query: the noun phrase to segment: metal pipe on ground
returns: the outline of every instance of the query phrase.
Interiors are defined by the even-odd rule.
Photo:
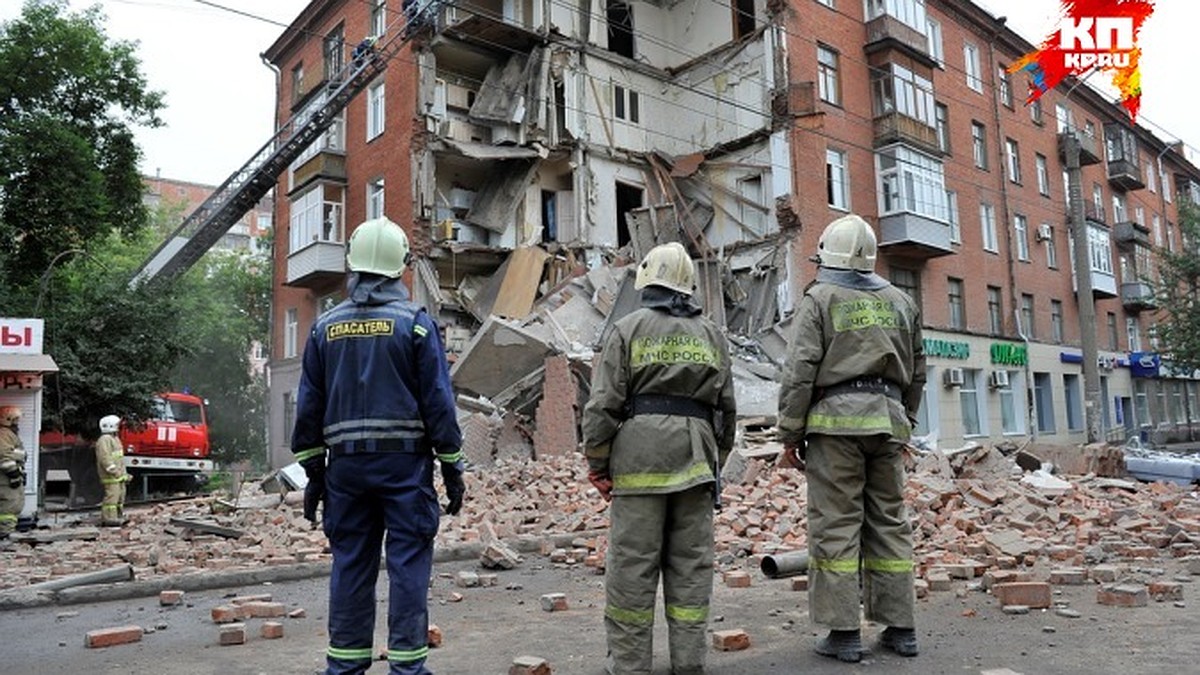
[[[764,575],[772,579],[783,578],[805,574],[809,564],[809,555],[807,551],[793,551],[764,556],[760,563],[760,568]]]

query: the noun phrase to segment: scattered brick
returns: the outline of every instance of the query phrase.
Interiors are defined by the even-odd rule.
[[[273,600],[273,596],[267,592],[262,594],[258,594],[239,596],[229,599],[229,603],[235,605],[241,605],[254,602],[270,602]]]
[[[464,570],[457,573],[455,580],[456,586],[463,588],[475,587],[480,585],[480,581],[479,576],[476,572]]]
[[[712,644],[715,649],[722,651],[738,651],[746,649],[750,647],[750,638],[747,632],[742,629],[729,629],[731,630],[713,631],[712,636]]]
[[[1013,605],[1024,605],[1034,609],[1050,608],[1052,601],[1052,593],[1050,584],[1043,582],[1013,582],[995,585],[991,590],[992,594],[997,598],[1002,606]]]
[[[751,586],[752,580],[748,572],[741,570],[731,570],[724,573],[724,582],[727,587],[734,588],[746,588]]]
[[[251,601],[240,605],[245,615],[243,618],[273,618],[286,616],[287,611],[285,605],[279,602],[257,601]]]
[[[1180,582],[1172,581],[1156,581],[1150,583],[1147,589],[1149,596],[1158,602],[1169,601],[1183,601],[1183,587]]]
[[[478,574],[478,581],[480,586],[485,587],[493,587],[497,585],[498,581],[498,574],[484,573],[486,574]]]
[[[246,624],[238,622],[224,625],[219,628],[219,645],[224,646],[245,644],[246,640]]]
[[[914,579],[914,591],[916,599],[922,599],[927,597],[930,592],[930,585],[925,579]]]
[[[427,645],[431,648],[440,648],[443,642],[443,631],[435,624],[430,624],[427,631]]]
[[[273,621],[265,621],[260,628],[260,634],[263,639],[275,639],[282,638],[284,634],[284,628],[282,623]]]
[[[184,591],[180,590],[164,590],[160,592],[159,597],[160,605],[167,607],[176,606],[180,604],[184,595]]]
[[[132,625],[118,627],[99,629],[87,632],[85,636],[85,647],[90,648],[100,648],[142,641],[144,631],[142,627]]]
[[[792,578],[792,582],[791,587],[793,591],[808,591],[809,582],[808,575],[800,575]]]
[[[509,675],[552,675],[552,669],[549,663],[545,659],[534,656],[519,656],[513,660],[508,672]]]
[[[222,605],[215,607],[211,610],[211,618],[214,623],[225,624],[236,622],[243,618],[242,612],[239,607]]]
[[[301,619],[306,618],[307,614],[305,608],[297,608],[292,610],[287,614],[288,618],[295,619]]]
[[[1143,607],[1148,604],[1149,594],[1146,587],[1138,584],[1108,584],[1100,587],[1097,594],[1097,602],[1102,605],[1126,607]]]
[[[568,603],[565,594],[561,593],[549,593],[541,596],[540,601],[542,609],[547,612],[564,611],[568,609]]]
[[[1089,577],[1093,580],[1100,583],[1109,583],[1116,582],[1119,577],[1120,569],[1114,565],[1098,565],[1091,568],[1089,572]]]
[[[950,576],[942,571],[935,573],[926,574],[926,580],[929,585],[929,589],[936,592],[941,591],[948,591],[952,589],[952,581]]]
[[[1088,575],[1086,570],[1082,568],[1072,567],[1070,568],[1059,568],[1051,570],[1049,579],[1049,583],[1056,585],[1082,585],[1087,581]]]

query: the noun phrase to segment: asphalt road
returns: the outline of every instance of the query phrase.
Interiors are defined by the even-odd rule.
[[[1081,614],[1077,619],[1037,610],[1027,615],[1006,615],[993,597],[958,582],[958,592],[939,592],[917,603],[922,655],[908,660],[876,649],[859,665],[845,665],[811,653],[820,631],[808,622],[806,593],[790,591],[790,580],[768,580],[756,571],[749,589],[730,589],[716,583],[712,629],[744,628],[751,634],[752,647],[742,652],[709,652],[708,675],[869,672],[906,674],[971,673],[1007,668],[1024,675],[1178,673],[1195,672],[1200,654],[1200,602],[1191,597],[1200,586],[1184,583],[1185,603],[1152,603],[1144,608],[1118,608],[1097,605],[1095,586],[1057,587],[1055,598]],[[185,607],[160,608],[156,598],[60,607],[15,610],[0,613],[0,671],[8,675],[43,675],[47,673],[153,673],[161,675],[313,673],[322,667],[325,644],[326,578],[187,594]],[[514,657],[528,653],[548,659],[557,675],[600,675],[603,671],[602,578],[585,569],[556,567],[535,555],[514,571],[500,572],[497,587],[456,589],[451,575],[461,569],[479,570],[472,562],[438,564],[430,596],[432,620],[443,629],[444,646],[432,651],[427,665],[438,674],[505,674]],[[267,592],[290,607],[306,608],[306,619],[284,619],[285,637],[274,641],[258,637],[262,619],[248,620],[248,644],[220,647],[209,611],[227,595]],[[86,650],[83,636],[88,630],[132,623],[154,629],[140,643]],[[669,674],[660,601],[656,638],[656,675]],[[551,592],[565,592],[571,607],[566,612],[543,612],[539,596]],[[381,575],[379,617],[384,618],[386,577]],[[871,647],[878,629],[868,626],[863,637]],[[385,645],[383,625],[378,624],[376,646]],[[377,662],[370,672],[386,673],[386,665]],[[1167,578],[1177,572],[1168,562]]]

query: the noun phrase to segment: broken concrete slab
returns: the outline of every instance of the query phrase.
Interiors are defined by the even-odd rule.
[[[542,367],[546,357],[555,352],[549,345],[529,331],[511,322],[493,316],[488,318],[451,369],[451,379],[457,389],[484,396],[495,401],[498,394],[528,374]]]

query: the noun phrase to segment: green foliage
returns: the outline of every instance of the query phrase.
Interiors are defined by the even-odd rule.
[[[1181,197],[1179,201],[1180,221],[1179,225],[1183,243],[1175,252],[1159,251],[1159,267],[1161,278],[1157,293],[1160,313],[1164,315],[1158,326],[1158,333],[1162,341],[1162,352],[1168,356],[1173,369],[1191,372],[1200,368],[1200,304],[1197,299],[1200,292],[1200,208]]]
[[[81,248],[115,230],[128,236],[144,226],[147,215],[141,201],[142,184],[136,167],[141,153],[134,141],[133,126],[161,126],[157,113],[163,107],[162,93],[149,90],[132,42],[109,40],[103,29],[103,16],[98,6],[71,14],[66,0],[28,0],[19,18],[0,24],[0,279],[17,288],[38,279],[54,257],[63,251]]]

